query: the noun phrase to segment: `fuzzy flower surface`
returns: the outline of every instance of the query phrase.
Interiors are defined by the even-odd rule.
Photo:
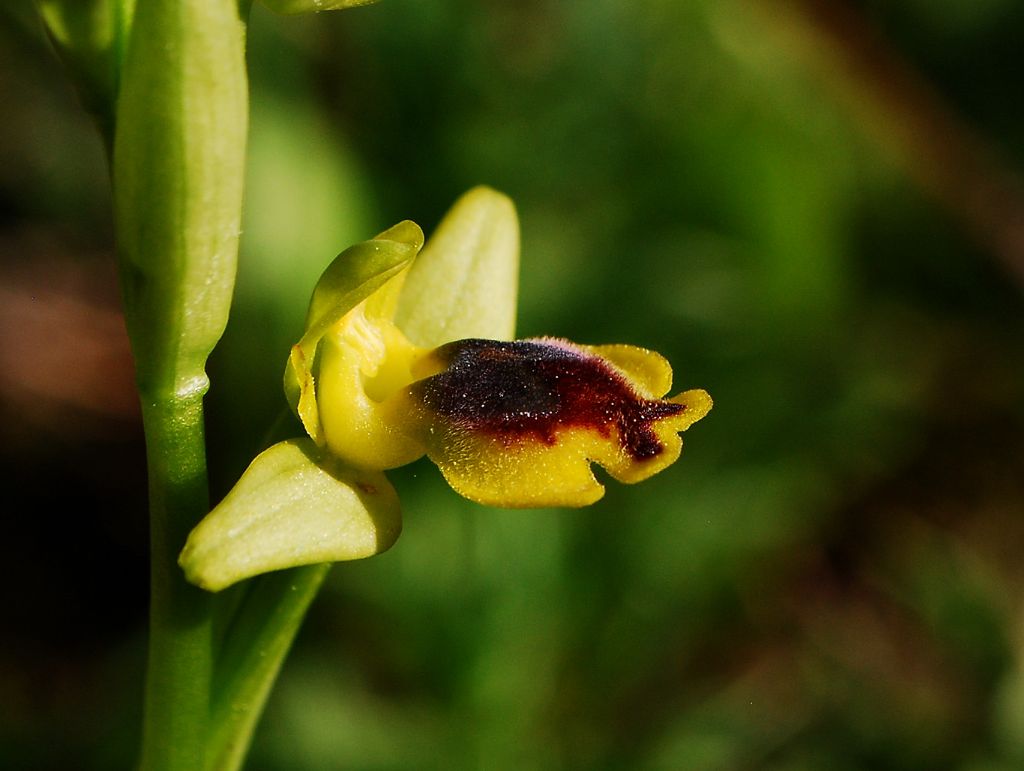
[[[408,220],[340,254],[324,273],[314,291],[303,336],[291,349],[284,376],[285,393],[308,436],[274,445],[256,458],[231,492],[193,531],[179,560],[190,581],[214,591],[252,575],[291,566],[369,556],[391,547],[402,528],[397,496],[382,472],[429,456],[456,492],[478,503],[511,508],[590,505],[605,493],[591,469],[595,462],[619,482],[638,483],[674,463],[683,448],[679,433],[707,414],[713,402],[704,390],[694,389],[666,398],[672,384],[672,368],[660,354],[630,345],[583,345],[555,338],[513,340],[518,264],[518,226],[514,208],[508,198],[488,188],[476,188],[458,200],[424,249],[421,229]]]

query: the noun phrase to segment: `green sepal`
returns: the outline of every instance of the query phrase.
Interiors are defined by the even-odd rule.
[[[337,256],[322,274],[314,290],[307,315],[305,331],[302,338],[291,350],[284,374],[284,389],[288,403],[302,422],[310,436],[320,445],[322,437],[315,396],[314,367],[317,347],[324,334],[347,313],[409,265],[422,247],[424,238],[420,227],[411,221],[403,221],[370,240],[352,246]]]
[[[276,13],[287,15],[334,10],[339,10],[371,4],[377,0],[262,0],[264,5]]]
[[[320,451],[311,440],[303,438],[280,442],[257,456],[228,495],[193,529],[178,560],[190,582],[210,591],[219,591],[243,579],[284,568],[326,562],[359,559],[385,551],[395,542],[401,530],[400,507],[395,491],[382,473],[357,471],[344,466],[338,460]]]
[[[396,320],[399,327],[415,345],[431,348],[459,339],[476,338],[512,340],[515,329],[519,260],[519,229],[515,206],[508,197],[490,188],[481,186],[470,190],[458,199],[443,219],[410,270],[400,297]]]

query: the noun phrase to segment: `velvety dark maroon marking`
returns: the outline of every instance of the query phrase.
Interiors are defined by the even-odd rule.
[[[466,429],[485,432],[511,442],[528,435],[552,445],[560,427],[587,427],[609,436],[612,428],[617,429],[623,449],[637,461],[655,457],[664,449],[651,427],[655,421],[684,411],[685,405],[640,398],[622,376],[600,359],[551,342],[533,341],[500,342],[472,339],[448,343],[435,353],[449,366],[444,372],[414,384],[413,389],[430,409]]]

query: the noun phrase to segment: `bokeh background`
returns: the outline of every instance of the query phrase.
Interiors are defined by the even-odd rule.
[[[687,433],[683,461],[640,487],[609,486],[607,498],[587,510],[495,511],[458,499],[425,462],[393,474],[405,508],[405,533],[392,551],[371,560],[336,566],[293,650],[257,735],[249,768],[264,771],[339,769],[953,769],[992,771],[1024,768],[1024,187],[1024,5],[1014,0],[647,0],[387,0],[349,12],[283,19],[256,6],[251,23],[252,128],[245,233],[232,323],[210,366],[209,433],[214,494],[223,494],[259,448],[282,405],[280,371],[318,273],[340,249],[407,217],[430,229],[463,190],[485,182],[514,197],[522,223],[521,335],[552,334],[590,343],[626,342],[660,350],[675,364],[677,388],[706,387],[717,400],[713,413]],[[0,471],[5,500],[0,568],[0,766],[12,769],[127,769],[134,759],[141,699],[147,574],[143,447],[113,267],[108,185],[101,143],[42,35],[29,2],[13,0],[0,13]]]

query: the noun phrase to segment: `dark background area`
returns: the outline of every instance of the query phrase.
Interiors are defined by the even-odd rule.
[[[339,250],[408,217],[430,230],[461,191],[483,182],[510,194],[519,208],[523,243],[519,333],[657,348],[675,365],[676,389],[706,387],[717,404],[687,435],[683,460],[638,488],[610,484],[605,500],[586,510],[494,511],[459,499],[427,462],[391,474],[404,502],[405,533],[388,554],[335,567],[287,663],[255,740],[250,769],[956,769],[992,771],[1024,768],[1024,307],[1024,101],[1024,5],[1010,0],[880,2],[711,0],[522,0],[386,0],[354,11],[285,19],[254,7],[250,41],[252,116],[245,227],[233,320],[211,363],[208,427],[214,495],[224,494],[254,454],[283,405],[279,377],[317,275]],[[0,445],[6,543],[0,574],[0,766],[13,769],[129,768],[135,755],[144,663],[146,584],[145,464],[128,347],[119,313],[104,151],[26,1],[0,12]]]

